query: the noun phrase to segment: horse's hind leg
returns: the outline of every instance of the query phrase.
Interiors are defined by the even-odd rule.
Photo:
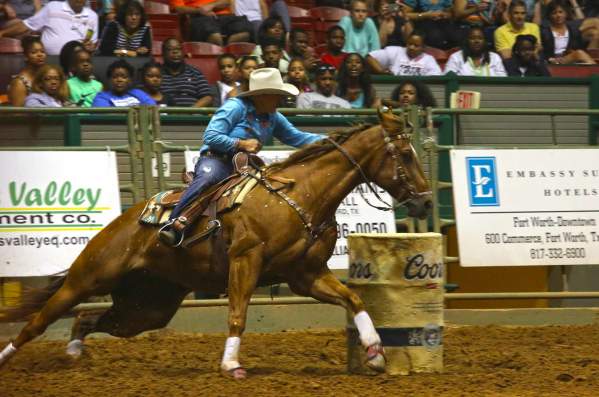
[[[313,278],[308,277],[304,278],[300,281],[296,280],[289,283],[290,288],[295,292],[301,295],[311,296],[323,302],[339,305],[349,310],[354,314],[354,322],[359,333],[359,337],[362,344],[367,349],[367,365],[371,368],[377,371],[384,371],[385,365],[385,359],[380,337],[376,331],[371,319],[364,309],[364,305],[361,299],[352,291],[344,285],[343,285],[327,268]]]
[[[67,280],[60,288],[47,302],[44,306],[28,323],[21,331],[15,340],[6,347],[0,354],[0,367],[16,352],[16,350],[44,332],[48,326],[54,322],[67,312],[84,298],[81,290],[72,286]]]

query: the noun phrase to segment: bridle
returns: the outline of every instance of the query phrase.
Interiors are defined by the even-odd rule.
[[[403,184],[407,193],[407,197],[402,201],[392,205],[384,201],[373,186],[374,182],[367,177],[359,163],[350,155],[348,151],[335,141],[328,137],[325,138],[340,152],[344,155],[349,162],[353,165],[368,188],[384,206],[378,206],[370,203],[361,190],[359,192],[363,200],[370,206],[376,209],[386,211],[394,210],[399,207],[412,200],[431,194],[431,191],[420,192],[416,192],[414,185],[409,179],[405,171],[405,167],[401,159],[401,155],[398,148],[393,142],[398,141],[406,140],[410,143],[411,139],[410,133],[405,133],[391,134],[381,125],[381,129],[386,152],[390,155],[394,162],[394,171],[393,180],[397,180]],[[381,163],[377,169],[377,173],[381,169],[385,160],[383,156]]]

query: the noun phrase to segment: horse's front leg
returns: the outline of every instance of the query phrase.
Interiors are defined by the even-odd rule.
[[[223,373],[231,376],[236,379],[242,379],[246,377],[246,372],[239,362],[239,358],[240,338],[245,329],[248,305],[253,292],[255,289],[260,273],[262,262],[262,246],[258,246],[246,251],[242,255],[231,258],[229,273],[228,296],[229,294],[229,316],[228,320],[229,330],[229,336],[226,341],[225,348],[221,363],[221,368]]]
[[[339,305],[351,311],[354,315],[353,319],[359,334],[359,338],[367,353],[367,366],[376,371],[383,372],[386,364],[381,340],[368,313],[365,311],[363,302],[356,294],[344,285],[332,274],[327,267],[323,271],[312,278],[305,278],[289,284],[291,289],[295,292],[303,295],[311,296],[323,302]]]

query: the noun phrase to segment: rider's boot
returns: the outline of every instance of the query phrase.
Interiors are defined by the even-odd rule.
[[[184,238],[184,231],[187,225],[187,218],[183,216],[179,216],[179,217],[172,220],[161,228],[158,233],[159,240],[165,244],[172,247],[178,247],[182,242]]]

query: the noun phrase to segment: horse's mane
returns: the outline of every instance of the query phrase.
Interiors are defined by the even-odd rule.
[[[288,158],[280,162],[276,162],[267,167],[267,172],[269,173],[279,171],[290,166],[304,162],[313,158],[319,157],[335,149],[335,145],[330,141],[332,140],[338,144],[342,144],[348,140],[352,136],[357,133],[365,130],[373,126],[372,124],[361,124],[346,130],[335,130],[328,135],[328,139],[323,139],[316,142],[291,154]]]

